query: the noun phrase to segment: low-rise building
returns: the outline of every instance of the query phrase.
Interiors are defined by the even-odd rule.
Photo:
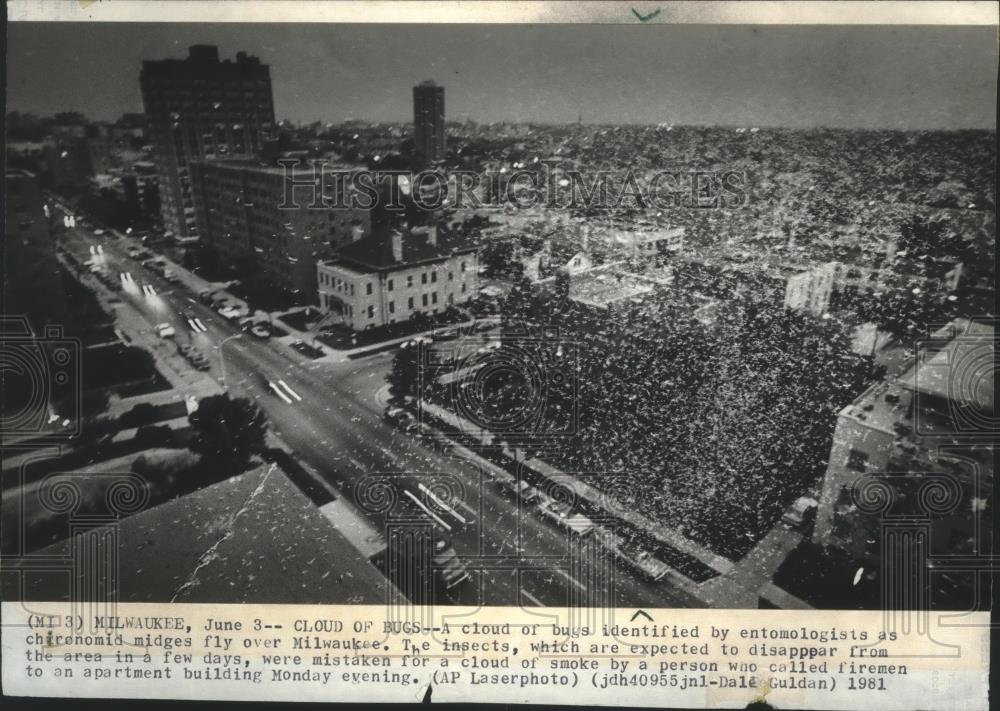
[[[431,315],[443,312],[450,306],[464,303],[477,295],[479,266],[477,247],[466,239],[462,232],[433,226],[401,230],[365,237],[341,248],[334,259],[317,263],[318,290],[320,306],[329,313],[341,316],[342,323],[357,331],[405,321],[420,313]]]
[[[844,264],[834,261],[803,269],[789,276],[786,284],[785,308],[821,315],[835,308],[838,299],[846,295],[871,294],[897,288],[918,286],[946,294],[954,292],[958,288],[962,273],[962,264],[954,260],[911,260],[899,257],[887,261],[880,269]]]

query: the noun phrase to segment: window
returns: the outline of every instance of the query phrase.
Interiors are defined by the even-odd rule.
[[[374,316],[374,306],[370,304],[367,308],[367,313],[369,318],[373,318]]]
[[[428,303],[428,298],[427,294],[422,294],[422,305],[427,307]]]
[[[448,281],[452,281],[454,277],[453,273],[449,271],[448,274]]]
[[[413,276],[408,274],[407,279],[407,287],[412,287],[413,285]]]
[[[388,305],[388,312],[391,314],[395,313],[394,302],[389,300]]]
[[[431,282],[436,283],[437,281],[437,276],[436,271],[432,271],[431,274]]]
[[[353,296],[355,295],[355,287],[353,283],[350,286],[350,295]]]
[[[432,303],[436,304],[438,300],[436,292],[432,292],[431,296],[432,298]]]
[[[852,448],[849,453],[847,465],[848,468],[859,472],[865,472],[867,469],[868,455],[864,452]]]
[[[466,292],[466,285],[464,282],[461,286],[461,292],[464,293]]]
[[[414,298],[409,296],[408,301],[408,309],[411,310],[414,308]]]
[[[387,290],[389,291],[393,291],[394,284],[392,279],[387,280]]]
[[[428,273],[424,272],[421,275],[421,283],[423,284],[427,284],[427,274]]]
[[[366,295],[371,295],[372,293],[372,284],[373,283],[370,282],[366,283]]]
[[[461,263],[461,272],[463,272],[463,274],[466,270],[466,263],[467,262],[463,261]]]

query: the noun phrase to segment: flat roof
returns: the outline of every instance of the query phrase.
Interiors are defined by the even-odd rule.
[[[336,604],[384,604],[389,584],[380,572],[348,541],[276,465],[265,465],[123,519],[108,530],[107,540],[118,540],[117,580],[118,600],[140,602]],[[36,600],[67,600],[73,587],[68,570],[25,574],[25,594]],[[64,540],[32,554],[70,561],[72,540]],[[72,575],[82,575],[75,564]]]
[[[926,359],[915,362],[899,379],[903,386],[916,392],[954,401],[962,405],[971,405],[992,410],[994,406],[995,332],[992,324],[964,319],[959,319],[948,325],[954,335],[942,348]]]

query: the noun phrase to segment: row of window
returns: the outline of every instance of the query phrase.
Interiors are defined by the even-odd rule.
[[[347,293],[348,287],[350,295],[354,297],[355,291],[354,284],[326,273],[320,273],[320,283],[325,286],[329,286],[335,289],[339,293]],[[373,282],[365,282],[365,295],[373,295]],[[388,279],[386,283],[387,291],[394,291],[394,279]],[[431,270],[429,282],[433,283],[437,283],[437,272]],[[407,287],[412,287],[414,283],[414,276],[409,274],[406,278],[407,282]],[[428,284],[428,272],[421,273],[421,284]],[[453,272],[448,272],[448,280],[452,281],[454,277]],[[463,283],[460,290],[465,294],[467,286]],[[463,273],[465,270],[465,262],[461,262],[461,266]]]

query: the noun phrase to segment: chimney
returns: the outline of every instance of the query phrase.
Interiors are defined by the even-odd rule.
[[[402,233],[398,230],[394,230],[391,237],[393,257],[394,261],[399,262],[403,262],[403,247],[402,243],[403,237]]]
[[[363,227],[360,225],[353,225],[351,229],[351,241],[354,242],[358,241],[363,238],[364,232]]]
[[[436,247],[438,243],[437,236],[437,229],[438,229],[436,225],[432,225],[428,227],[427,234],[428,244],[431,246]]]

